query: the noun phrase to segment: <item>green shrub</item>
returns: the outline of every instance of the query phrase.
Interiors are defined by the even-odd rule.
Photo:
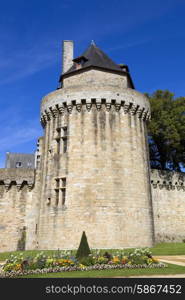
[[[98,264],[104,264],[108,263],[108,258],[101,256],[97,257],[96,256],[95,263]]]
[[[41,253],[37,254],[35,258],[33,260],[33,265],[34,263],[37,267],[37,268],[41,269],[45,267],[47,258],[42,251]]]
[[[79,259],[86,257],[90,256],[88,255],[91,254],[87,239],[85,232],[83,230],[83,232],[80,243],[79,247],[76,254],[76,257]]]
[[[143,264],[148,264],[148,259],[150,259],[146,256],[133,256],[130,260],[132,264],[140,265]]]
[[[111,260],[113,256],[109,253],[106,251],[103,255],[103,257],[107,258],[109,262]]]
[[[82,265],[86,266],[90,266],[95,264],[95,261],[93,257],[91,256],[87,256],[89,257],[83,257],[79,259],[79,261]]]

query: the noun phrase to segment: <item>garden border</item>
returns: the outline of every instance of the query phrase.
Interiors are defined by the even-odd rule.
[[[49,268],[37,269],[33,270],[21,271],[1,272],[0,274],[0,278],[11,278],[25,275],[38,274],[52,273],[65,272],[78,271],[82,271],[101,270],[105,270],[124,269],[137,269],[141,268],[144,269],[159,268],[163,268],[167,267],[167,265],[163,263],[157,263],[159,264],[154,264],[146,265],[148,264],[137,265],[133,265],[127,264],[123,265],[117,264],[113,265],[107,264],[99,264],[91,266],[86,266],[80,267],[76,266],[66,267],[61,267]]]

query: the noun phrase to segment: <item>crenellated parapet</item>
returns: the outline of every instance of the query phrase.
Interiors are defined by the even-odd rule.
[[[154,169],[152,169],[151,172],[151,184],[154,189],[163,189],[172,190],[185,191],[185,173],[176,172],[172,171],[166,171]]]
[[[27,185],[29,190],[31,191],[34,185],[35,179],[35,170],[33,169],[21,169],[23,168],[10,169],[6,168],[8,169],[0,169],[0,181],[1,185],[3,185],[5,189],[5,191],[9,191],[11,188],[12,184],[16,185],[18,191],[20,191],[23,185],[25,184]]]

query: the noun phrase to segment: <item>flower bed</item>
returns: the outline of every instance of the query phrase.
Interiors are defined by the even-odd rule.
[[[166,266],[166,265],[153,258],[150,251],[147,249],[135,249],[126,255],[123,250],[113,254],[106,252],[101,256],[99,251],[92,250],[90,256],[82,258],[78,260],[72,254],[72,252],[68,251],[58,251],[52,256],[47,256],[42,252],[38,254],[34,257],[30,257],[24,258],[22,253],[17,256],[12,256],[6,261],[0,274],[0,277],[15,277],[23,275],[34,274],[38,274],[59,272],[80,271],[98,270],[113,269],[125,269],[148,268],[162,268]]]

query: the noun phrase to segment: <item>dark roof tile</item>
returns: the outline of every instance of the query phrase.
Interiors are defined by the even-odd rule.
[[[103,68],[101,69],[122,73],[127,75],[130,81],[132,88],[134,88],[134,86],[131,78],[129,72],[127,65],[119,65],[115,63],[99,48],[93,43],[92,43],[84,53],[80,56],[72,60],[74,62],[72,66],[68,71],[61,75],[60,80],[61,82],[63,77],[63,76],[78,72],[79,70],[83,70],[90,67]]]
[[[98,67],[111,70],[117,71],[121,71],[121,70],[120,66],[115,63],[100,49],[94,44],[91,44],[89,48],[79,57],[73,60],[75,62],[79,62],[82,57],[83,63],[81,68],[86,68],[92,66]],[[64,74],[72,73],[70,72],[76,71],[76,64],[74,62],[73,66]],[[86,59],[83,60],[83,57],[84,58]]]

